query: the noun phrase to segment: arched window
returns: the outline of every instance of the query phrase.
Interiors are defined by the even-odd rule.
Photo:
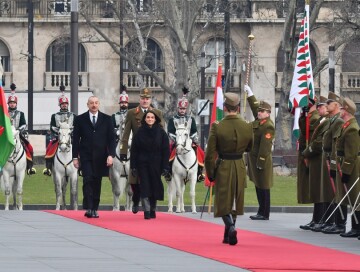
[[[217,72],[217,69],[220,61],[224,64],[225,44],[224,39],[220,38],[211,38],[204,47],[204,49],[206,60],[206,66],[207,64],[206,72]],[[236,53],[235,49],[231,46],[230,53],[230,63],[231,71],[233,72],[237,70],[237,64]],[[224,70],[224,65],[223,68]]]
[[[10,55],[9,50],[5,43],[0,40],[0,49],[1,63],[3,67],[5,73],[10,71]]]
[[[360,64],[359,66],[360,60],[360,39],[356,39],[348,43],[345,47],[342,54],[342,72],[360,72]]]
[[[160,46],[153,40],[148,38],[147,43],[147,51],[144,62],[145,64],[150,70],[159,72],[163,72],[164,70],[163,56],[162,53]],[[133,60],[133,65],[137,66],[136,57],[138,57],[141,53],[141,48],[140,44],[138,40],[133,40],[128,43],[125,48],[125,53],[129,58]],[[126,71],[131,71],[131,68],[128,62],[129,61],[123,61],[123,69],[128,70]]]
[[[71,72],[71,57],[70,38],[62,38],[56,40],[51,44],[47,50],[46,55],[46,72]],[[79,44],[78,55],[78,65],[79,72],[86,72],[87,68],[87,62],[86,53],[84,48],[82,44]]]

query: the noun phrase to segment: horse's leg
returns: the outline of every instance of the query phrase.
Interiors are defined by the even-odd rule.
[[[173,177],[171,181],[167,183],[168,185],[168,190],[167,188],[168,194],[168,212],[171,213],[173,212],[173,190],[174,186],[173,185],[174,182]]]
[[[66,197],[67,185],[68,181],[66,176],[64,176],[61,181],[62,185],[61,187],[62,191],[62,202],[63,210],[67,210],[66,201]]]
[[[62,196],[61,184],[61,180],[56,172],[57,171],[53,171],[53,179],[55,188],[56,200],[56,210],[60,210],[61,206]],[[53,168],[55,168],[54,166]]]
[[[71,204],[71,208],[74,210],[78,210],[78,185],[77,172],[75,168],[74,167],[74,171],[72,175],[71,174],[70,183],[70,190]]]
[[[11,191],[10,188],[10,178],[8,174],[4,172],[3,173],[3,177],[2,177],[4,184],[5,203],[4,208],[5,210],[9,210],[9,200]]]
[[[180,177],[177,177],[176,179],[175,177],[176,194],[177,204],[176,209],[176,213],[181,213],[181,197],[182,193],[181,190],[182,192],[181,185],[182,181],[181,181]]]
[[[132,200],[133,192],[128,180],[126,182],[126,190],[125,188],[126,196],[126,210],[131,211],[132,209],[133,204]]]
[[[113,173],[115,172],[115,169],[110,170],[114,172],[112,173],[111,177],[111,180],[113,196],[113,211],[119,211],[120,209],[119,201],[120,195],[120,185],[119,187],[120,179],[120,175],[117,175],[117,173]]]
[[[17,183],[16,185],[14,181],[14,183],[16,187],[16,194],[18,197],[17,204],[18,210],[23,210],[23,201],[22,203],[23,195],[23,183],[25,176],[25,169],[19,173],[17,177],[17,179],[16,183]],[[14,205],[16,205],[16,197],[14,197]]]
[[[186,186],[184,182],[182,180],[181,182],[181,186],[180,201],[180,209],[183,214],[185,212],[184,203],[184,198],[185,188]]]
[[[195,214],[197,213],[196,209],[195,198],[196,194],[195,192],[197,180],[196,173],[197,175],[197,168],[196,166],[196,171],[193,175],[190,182],[190,190],[191,206],[192,213]]]

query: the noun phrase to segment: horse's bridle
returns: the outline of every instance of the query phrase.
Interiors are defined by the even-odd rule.
[[[185,138],[185,141],[181,144],[178,143],[178,141],[176,141],[176,147],[181,146],[183,147],[183,150],[187,151],[181,154],[185,154],[191,151],[191,146],[190,149],[188,149],[186,148],[186,144],[189,138],[188,136],[186,140]],[[182,137],[184,132],[185,132],[188,130],[185,128],[178,128],[177,131],[182,130],[183,130],[185,131],[181,134],[178,136]]]
[[[66,134],[62,132],[62,134],[61,132],[60,134],[61,130],[60,128],[59,134],[59,146],[63,144],[67,145],[66,146],[66,147],[65,151],[62,151],[60,148],[60,152],[70,152],[71,151],[70,146],[71,148],[71,137],[69,132],[68,135],[69,133],[69,137],[67,141],[66,142],[62,142],[61,137],[62,139],[61,135],[65,135]]]

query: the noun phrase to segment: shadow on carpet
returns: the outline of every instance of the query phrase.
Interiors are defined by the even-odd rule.
[[[89,219],[84,216],[84,211],[52,211],[47,212],[75,220],[149,241],[154,243],[200,256],[252,271],[326,271],[360,271],[360,259],[358,255],[343,252],[267,235],[250,231],[238,229],[238,244],[234,246],[222,244],[223,226],[207,222],[165,213],[157,213],[157,219],[143,220],[143,213],[134,214],[127,212],[99,211],[100,219]]]

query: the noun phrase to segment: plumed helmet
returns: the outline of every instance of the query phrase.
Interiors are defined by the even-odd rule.
[[[58,104],[59,106],[64,103],[70,104],[69,103],[69,99],[64,95],[60,95],[62,96],[59,96],[58,100]]]
[[[121,102],[127,102],[128,104],[129,98],[129,97],[126,91],[127,91],[127,89],[125,85],[121,85],[121,93],[119,99],[119,103],[118,101],[119,105]]]
[[[16,95],[12,94],[8,97],[8,102],[7,103],[13,102],[18,103],[18,97]]]
[[[65,91],[65,87],[62,83],[62,86],[61,84],[59,88],[61,92],[64,92]]]
[[[13,82],[10,86],[10,88],[13,92],[14,90],[15,92],[16,86]]]
[[[189,104],[189,102],[186,96],[189,91],[189,89],[184,86],[182,90],[183,94],[182,99],[181,97],[178,101],[178,108],[187,108]]]

